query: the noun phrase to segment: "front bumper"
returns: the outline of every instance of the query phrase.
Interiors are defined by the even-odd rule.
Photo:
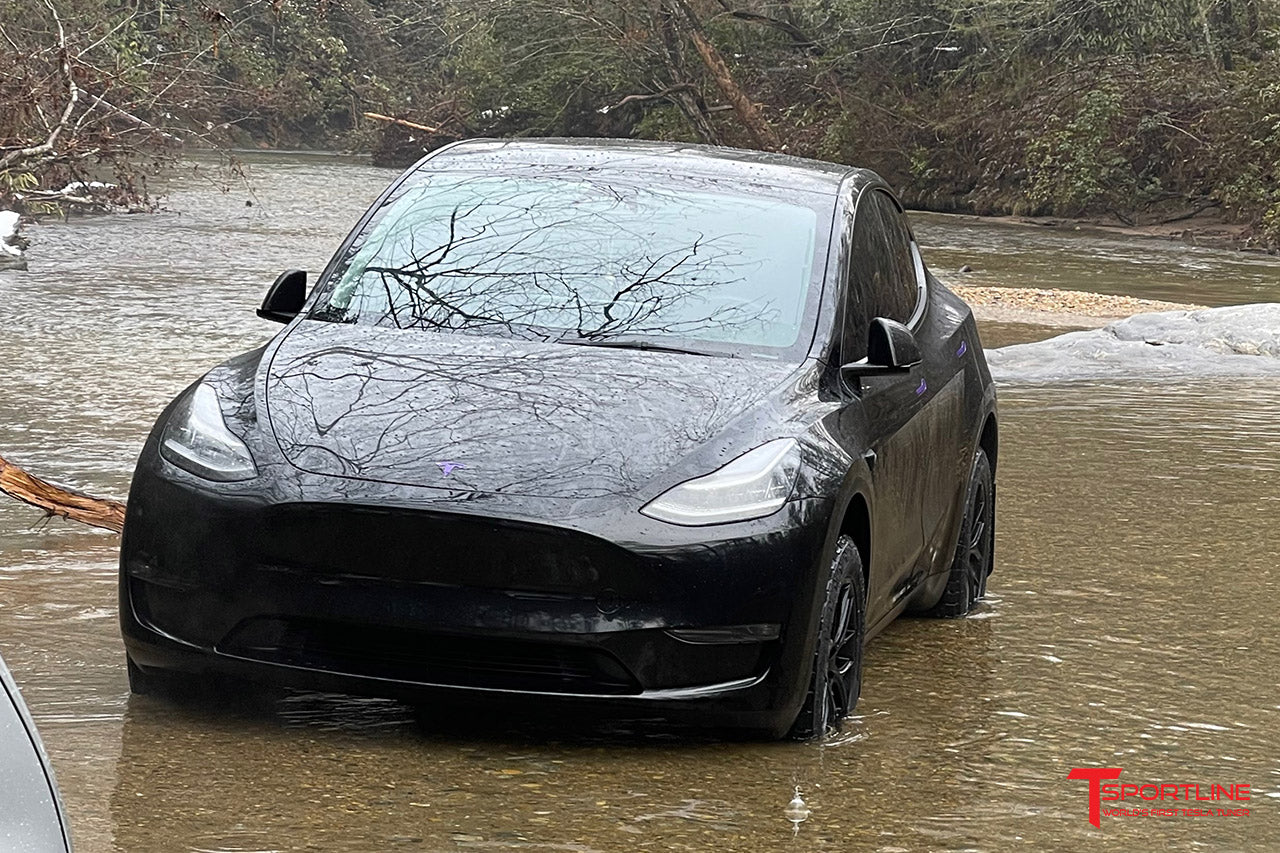
[[[481,507],[395,487],[379,499],[300,501],[201,483],[155,459],[140,464],[130,499],[121,553],[120,608],[124,641],[134,663],[147,668],[223,673],[288,685],[390,695],[436,693],[542,696],[771,731],[786,731],[805,694],[819,564],[830,505],[820,500],[796,500],[768,519],[708,528],[678,528],[619,507],[546,525]],[[324,493],[314,485],[292,495]]]

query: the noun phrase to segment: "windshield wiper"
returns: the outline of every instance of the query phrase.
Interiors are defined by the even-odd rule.
[[[619,348],[644,350],[711,357],[737,357],[731,353],[716,353],[677,347],[655,343],[649,340],[637,339],[612,338],[598,340],[584,339],[561,338],[556,342],[574,345],[608,348]]]

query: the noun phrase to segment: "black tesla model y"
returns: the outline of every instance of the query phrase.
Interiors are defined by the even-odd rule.
[[[905,610],[960,617],[982,596],[992,566],[997,438],[995,394],[969,308],[926,270],[901,206],[875,173],[816,161],[727,149],[622,141],[469,141],[436,151],[396,179],[360,221],[308,293],[303,272],[281,274],[258,314],[287,325],[265,346],[216,366],[167,406],[146,443],[134,477],[121,551],[120,610],[132,689],[143,693],[213,676],[382,695],[609,705],[624,715],[682,718],[773,735],[820,735],[856,705],[865,641]]]

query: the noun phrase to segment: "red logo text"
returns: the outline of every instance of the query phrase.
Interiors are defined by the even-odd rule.
[[[1251,801],[1251,784],[1157,783],[1130,784],[1118,782],[1123,768],[1072,768],[1067,778],[1088,780],[1089,822],[1100,829],[1102,816],[1150,817],[1248,817],[1251,809],[1234,804]],[[1120,803],[1117,807],[1105,808],[1102,803]],[[1129,805],[1125,803],[1130,800],[1139,801]]]

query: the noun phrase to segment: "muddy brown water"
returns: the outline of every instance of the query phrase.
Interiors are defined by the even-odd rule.
[[[682,850],[1275,850],[1280,844],[1280,613],[1274,523],[1280,506],[1280,382],[1242,379],[1219,382],[1003,387],[997,571],[986,604],[964,621],[900,620],[869,647],[863,699],[842,730],[817,743],[745,743],[622,723],[446,714],[426,721],[398,702],[298,693],[247,705],[228,701],[182,706],[128,694],[115,610],[115,536],[41,518],[13,502],[0,502],[0,649],[24,691],[53,760],[79,851]],[[164,402],[215,361],[265,340],[276,329],[251,315],[274,272],[291,265],[316,269],[390,173],[334,158],[291,156],[253,159],[254,191],[223,191],[193,176],[176,180],[168,213],[38,226],[28,274],[0,273],[6,332],[0,340],[0,450],[31,469],[96,492],[123,494],[141,438]],[[1058,271],[1054,285],[1168,298],[1164,279],[1180,281],[1182,299],[1245,301],[1280,283],[1276,261],[1195,249],[1190,269],[1182,247],[1113,239],[1100,259],[1095,238],[926,218],[918,228],[936,268],[962,261],[992,271],[1017,256]],[[1103,817],[1101,831],[1088,824],[1087,783],[1066,778],[1074,766],[1121,766],[1125,783],[1250,784],[1251,796],[1249,817]],[[798,785],[812,813],[796,832],[782,813]],[[987,345],[1027,330],[991,328]]]

